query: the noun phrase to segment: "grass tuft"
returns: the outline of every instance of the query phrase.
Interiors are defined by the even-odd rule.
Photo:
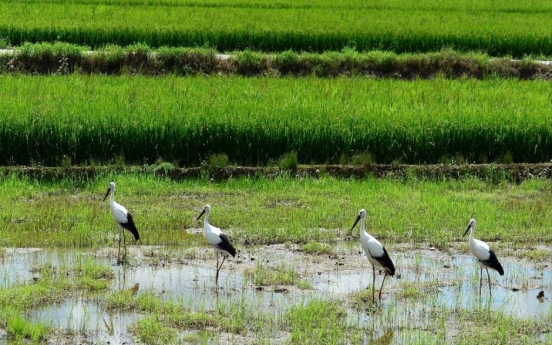
[[[265,265],[261,263],[257,263],[256,269],[252,272],[248,272],[248,274],[253,276],[253,280],[255,285],[259,286],[282,285],[293,285],[298,278],[299,274],[295,270],[293,266],[289,266],[284,263],[279,266],[275,267],[270,267]]]
[[[278,167],[282,170],[290,171],[293,172],[297,171],[298,163],[298,159],[297,152],[293,151],[292,152],[284,154],[280,159],[278,163]]]
[[[354,327],[347,326],[347,315],[346,311],[338,301],[328,301],[315,299],[302,306],[293,307],[288,313],[290,332],[291,330],[290,341],[294,344],[317,344],[326,343],[330,344],[345,343],[356,343],[361,340],[362,332]]]
[[[310,242],[302,246],[302,250],[306,253],[308,254],[325,255],[330,255],[334,254],[334,250],[332,246],[326,243],[314,242]]]
[[[20,315],[18,311],[17,311],[9,307],[0,311],[0,326],[6,329],[9,340],[14,340],[18,343],[25,343],[29,342],[36,343],[40,343],[44,342],[53,329],[49,326],[39,322],[31,322]]]
[[[138,320],[130,329],[144,344],[172,344],[177,340],[178,332],[176,328],[168,326],[158,319],[158,316],[154,315],[150,316],[147,316]]]

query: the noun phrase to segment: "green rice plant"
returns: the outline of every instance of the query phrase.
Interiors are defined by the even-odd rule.
[[[150,312],[158,311],[154,309],[160,309],[156,304],[153,308],[150,304],[146,304],[152,297],[156,298],[150,294],[147,295],[147,297],[143,297],[139,300],[134,296],[134,292],[130,289],[125,289],[123,290],[115,291],[111,291],[106,297],[104,304],[105,308],[109,310],[115,310],[128,311],[140,309],[143,310],[147,310]]]
[[[8,38],[0,37],[0,49],[6,49],[12,46]]]
[[[222,51],[231,51],[247,49],[274,52],[292,49],[296,51],[339,51],[350,46],[363,51],[377,49],[404,52],[437,51],[445,47],[454,47],[459,50],[485,51],[492,55],[522,57],[528,54],[539,55],[552,55],[552,38],[548,29],[551,6],[546,0],[526,0],[498,5],[489,0],[473,3],[468,0],[458,1],[449,0],[436,2],[424,1],[361,2],[349,0],[332,3],[326,0],[314,3],[282,1],[273,4],[256,0],[247,0],[236,3],[230,1],[182,2],[165,0],[123,1],[110,0],[99,5],[93,1],[70,1],[62,3],[48,0],[28,3],[0,2],[0,11],[3,21],[0,27],[0,37],[4,37],[16,46],[27,42],[49,42],[60,41],[97,47],[109,44],[130,45],[140,42],[153,47],[170,46],[201,47],[206,45]]]
[[[415,300],[429,299],[438,293],[438,286],[437,282],[426,281],[421,283],[401,282],[400,286],[400,290],[396,296],[406,300],[408,299]]]
[[[355,309],[359,311],[373,311],[377,309],[377,304],[373,302],[373,298],[372,287],[370,287],[354,293],[350,294],[349,298],[349,302],[351,306]]]
[[[215,154],[227,154],[229,161],[241,165],[264,165],[283,156],[282,167],[291,170],[298,162],[321,163],[339,163],[341,157],[352,152],[370,152],[374,163],[436,163],[443,157],[461,156],[469,163],[478,162],[482,156],[490,162],[504,159],[504,152],[509,152],[508,162],[548,162],[552,157],[552,143],[548,138],[552,127],[548,83],[543,81],[495,80],[455,80],[413,81],[350,79],[255,79],[228,77],[202,78],[179,78],[171,76],[153,79],[142,77],[96,77],[74,75],[63,78],[46,77],[7,76],[0,79],[0,87],[12,96],[0,99],[0,165],[59,165],[57,158],[65,155],[75,165],[112,162],[130,164],[152,164],[161,158],[187,166],[198,166],[201,158]],[[295,149],[296,155],[285,155]]]

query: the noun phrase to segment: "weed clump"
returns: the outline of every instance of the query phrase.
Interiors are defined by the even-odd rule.
[[[374,159],[372,155],[368,152],[361,152],[363,153],[358,153],[352,156],[351,161],[351,165],[358,166],[370,166],[374,163]]]
[[[208,165],[209,169],[222,169],[227,168],[229,164],[229,160],[228,155],[224,154],[213,154],[209,156],[209,161]]]
[[[325,343],[330,344],[353,343],[362,342],[363,333],[356,327],[347,325],[347,314],[345,309],[338,301],[312,300],[308,304],[292,308],[288,315],[291,332],[290,339],[292,344],[318,344]]]
[[[310,242],[304,245],[303,245],[302,249],[305,253],[309,254],[324,255],[322,254],[332,255],[334,252],[333,247],[326,243],[314,242]]]
[[[259,286],[282,285],[293,285],[299,275],[295,270],[293,266],[289,266],[285,264],[275,267],[268,267],[260,263],[259,262],[253,272],[247,272],[248,274],[253,276],[253,280],[255,285]]]
[[[282,170],[293,172],[297,172],[298,162],[297,152],[293,151],[292,152],[284,154],[280,159],[278,163],[278,167]]]
[[[19,311],[10,307],[6,309],[3,309],[0,313],[0,328],[6,328],[8,339],[17,341],[15,343],[26,343],[29,341],[36,343],[44,342],[48,334],[52,331],[51,327],[39,322],[32,322],[23,317]]]

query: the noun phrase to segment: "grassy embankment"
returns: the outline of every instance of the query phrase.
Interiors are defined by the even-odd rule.
[[[299,53],[289,50],[284,52],[267,54],[248,50],[232,52],[228,55],[220,55],[216,50],[207,48],[185,48],[165,47],[154,49],[143,44],[132,45],[124,47],[112,45],[92,51],[87,47],[58,42],[52,44],[48,43],[26,44],[0,54],[0,73],[25,74],[65,75],[74,73],[85,74],[136,75],[158,76],[168,74],[181,76],[222,74],[233,75],[283,77],[290,76],[333,77],[338,76],[354,77],[359,76],[400,79],[467,78],[487,79],[493,78],[550,79],[552,66],[527,58],[520,60],[512,60],[508,57],[494,58],[482,53],[463,53],[445,49],[438,52],[397,54],[389,51],[379,51],[359,52],[353,49],[321,53]]]

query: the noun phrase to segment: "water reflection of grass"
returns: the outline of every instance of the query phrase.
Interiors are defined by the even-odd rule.
[[[46,340],[46,336],[53,328],[41,322],[30,322],[25,315],[30,311],[45,307],[60,302],[66,298],[77,298],[85,295],[107,290],[113,277],[113,272],[110,267],[98,264],[95,260],[82,257],[72,265],[63,265],[59,267],[54,267],[46,263],[32,269],[34,275],[31,281],[24,282],[0,289],[0,326],[4,325],[9,338],[18,342],[26,339],[36,342]]]

